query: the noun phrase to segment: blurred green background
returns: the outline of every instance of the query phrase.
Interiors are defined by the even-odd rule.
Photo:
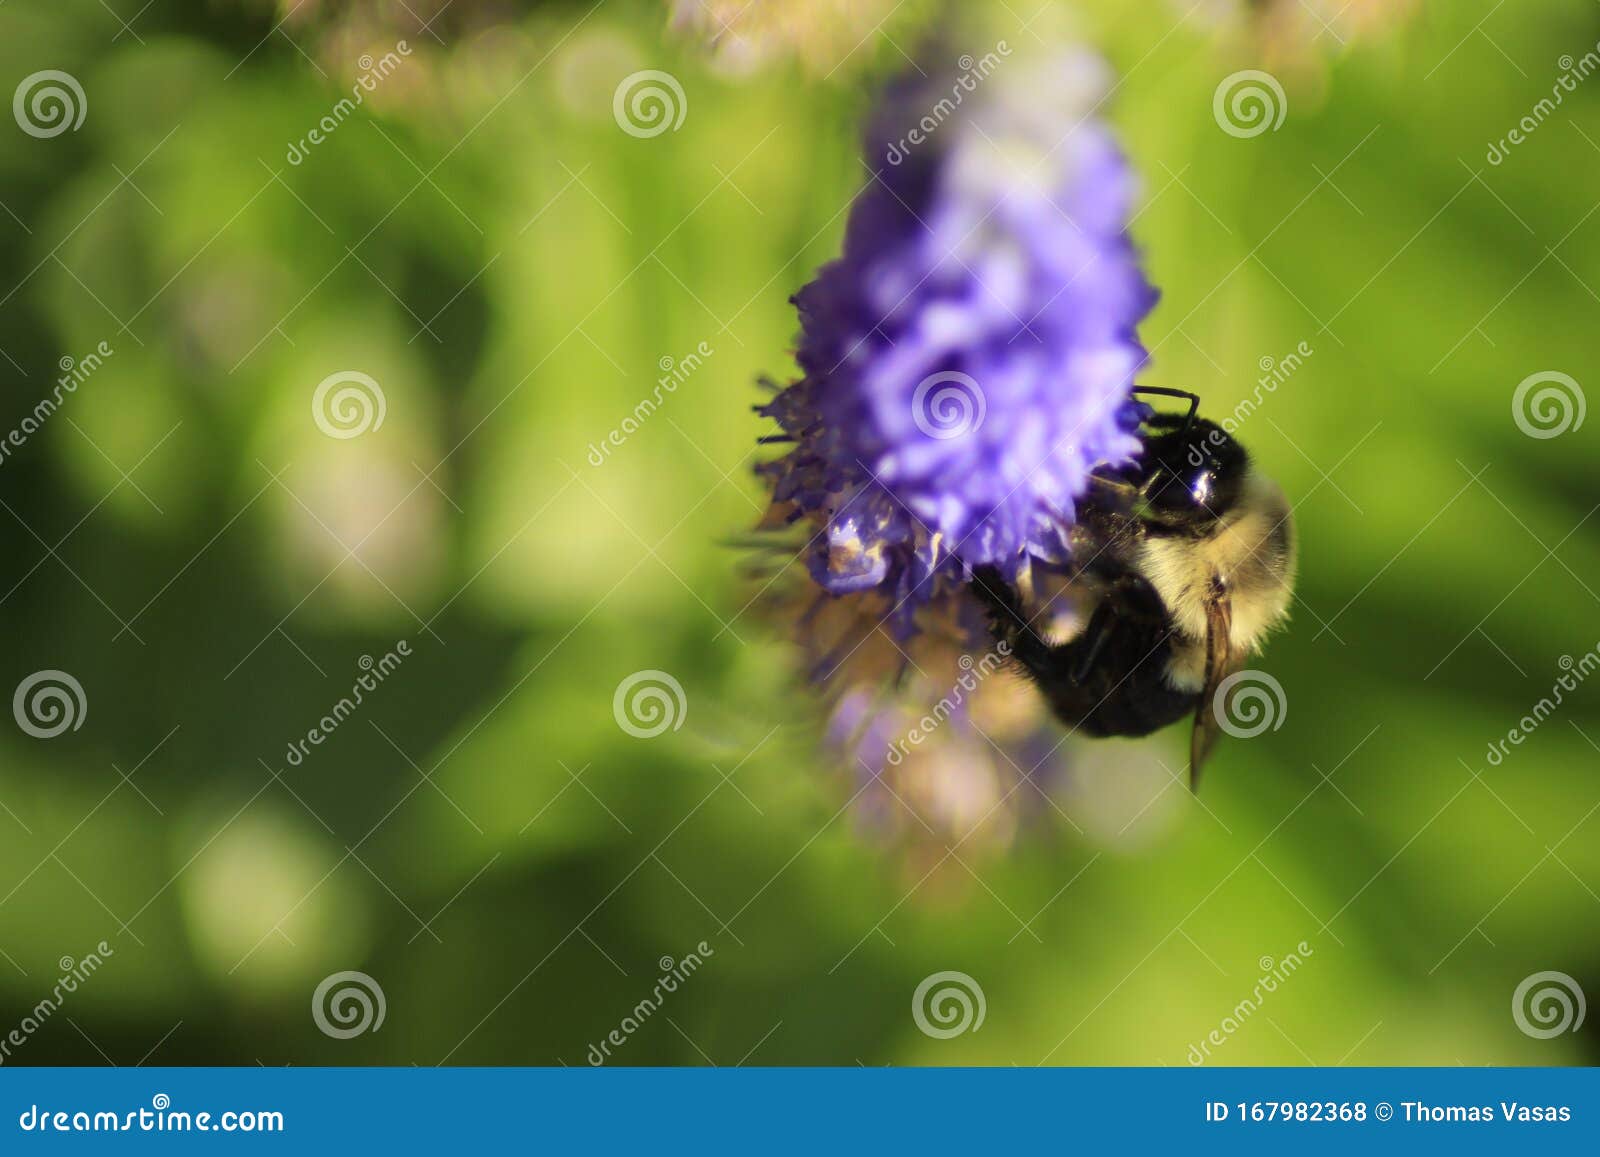
[[[1120,78],[1107,114],[1147,182],[1134,232],[1164,298],[1142,332],[1155,357],[1145,381],[1192,386],[1222,415],[1302,341],[1313,351],[1238,432],[1297,504],[1302,573],[1295,622],[1261,661],[1286,689],[1282,728],[1220,745],[1198,804],[1148,757],[1182,767],[1182,727],[1145,745],[1071,746],[1065,781],[1003,840],[964,841],[846,807],[857,783],[817,750],[819,722],[723,540],[756,519],[754,378],[789,372],[793,291],[839,247],[847,202],[864,180],[855,129],[870,92],[938,19],[928,5],[867,5],[839,29],[828,5],[796,6],[796,51],[713,51],[654,3],[191,4],[15,0],[0,8],[0,90],[44,68],[72,74],[88,102],[82,127],[46,139],[0,125],[0,428],[13,429],[102,341],[113,351],[0,466],[2,688],[55,668],[83,686],[81,725],[49,740],[0,727],[0,1036],[20,1022],[103,939],[115,952],[5,1063],[572,1063],[608,1034],[703,939],[715,954],[612,1057],[623,1064],[1179,1064],[1301,940],[1313,954],[1213,1055],[1213,1063],[1571,1064],[1600,1062],[1595,1023],[1544,1041],[1519,1032],[1509,1004],[1524,976],[1559,969],[1600,997],[1600,683],[1583,686],[1497,767],[1485,754],[1600,638],[1596,423],[1533,439],[1512,420],[1511,394],[1529,374],[1559,370],[1590,386],[1600,306],[1600,79],[1585,79],[1497,166],[1486,154],[1600,39],[1600,10],[1585,0],[1508,5],[980,4],[982,43],[1074,36],[1106,55]],[[624,734],[611,712],[618,683],[644,669],[669,671],[685,689],[684,725],[650,740]],[[1288,100],[1281,128],[1246,140],[1221,132],[1211,104],[1224,76],[1267,68]],[[312,990],[343,969],[370,974],[387,997],[380,1030],[333,1040],[312,1020]],[[622,132],[611,106],[619,82],[642,68],[669,71],[685,92],[683,125],[648,139]],[[916,985],[943,969],[969,974],[987,1001],[981,1030],[935,1040],[910,1015]],[[382,383],[384,423],[348,440],[322,434],[310,409],[318,382],[353,368]],[[327,741],[293,764],[286,751],[402,638],[412,653]],[[588,454],[700,342],[714,351],[600,467]],[[402,39],[410,51],[298,164],[289,152]]]

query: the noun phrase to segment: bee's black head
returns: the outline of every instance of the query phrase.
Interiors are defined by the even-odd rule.
[[[1234,505],[1239,498],[1249,466],[1248,454],[1238,442],[1218,424],[1203,418],[1157,413],[1147,421],[1144,448],[1133,468],[1153,520],[1175,526],[1200,526],[1214,521]]]

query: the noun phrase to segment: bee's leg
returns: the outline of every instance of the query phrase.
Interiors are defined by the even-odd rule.
[[[1052,685],[1064,683],[1077,687],[1089,682],[1108,647],[1131,618],[1160,625],[1165,615],[1159,598],[1147,582],[1127,575],[1114,584],[1096,605],[1083,629],[1067,642],[1053,646],[1036,633],[1016,591],[992,568],[981,568],[974,573],[971,590],[990,612],[991,626],[996,638],[1006,642],[1019,662],[1036,678]]]
[[[1195,711],[1196,694],[1174,690],[1165,680],[1173,628],[1167,623],[1160,599],[1146,581],[1129,576],[1107,588],[1084,630],[1066,643],[1052,646],[1032,629],[1017,592],[993,569],[976,570],[970,585],[973,594],[988,610],[995,639],[1006,646],[1044,696],[1056,716],[1073,731],[1092,736],[1141,736]]]
[[[989,612],[992,634],[1009,648],[1012,656],[1040,683],[1049,685],[1073,679],[1072,671],[1087,665],[1080,658],[1080,638],[1061,645],[1052,645],[1035,632],[1020,598],[1014,588],[992,567],[983,567],[976,570],[969,588]]]
[[[970,589],[989,613],[991,630],[997,640],[1006,643],[1020,660],[1031,669],[1034,664],[1029,660],[1039,658],[1050,648],[1034,631],[1017,592],[994,567],[981,567],[974,571]]]
[[[1068,644],[1074,655],[1067,673],[1070,680],[1075,684],[1081,684],[1089,676],[1107,641],[1111,637],[1116,619],[1116,611],[1111,598],[1105,598],[1099,602],[1082,632]]]

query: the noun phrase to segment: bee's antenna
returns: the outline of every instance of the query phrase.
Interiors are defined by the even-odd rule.
[[[1181,433],[1186,435],[1194,421],[1199,405],[1199,396],[1191,392],[1164,387],[1142,386],[1136,386],[1131,389],[1131,394],[1145,394],[1186,399],[1189,403],[1189,407]]]

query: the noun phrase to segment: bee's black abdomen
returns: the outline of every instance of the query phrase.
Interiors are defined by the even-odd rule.
[[[1192,714],[1196,693],[1176,690],[1167,683],[1165,673],[1171,653],[1169,644],[1132,636],[1120,629],[1115,640],[1103,650],[1091,676],[1081,684],[1039,683],[1056,714],[1064,723],[1096,737],[1118,736],[1133,737],[1147,735]]]
[[[1196,694],[1171,688],[1165,675],[1172,655],[1172,631],[1152,590],[1139,581],[1114,586],[1082,634],[1062,645],[1049,645],[1032,630],[1018,596],[996,571],[985,569],[975,574],[972,590],[989,611],[994,632],[1041,690],[1057,716],[1070,727],[1093,737],[1144,736],[1192,713]]]

